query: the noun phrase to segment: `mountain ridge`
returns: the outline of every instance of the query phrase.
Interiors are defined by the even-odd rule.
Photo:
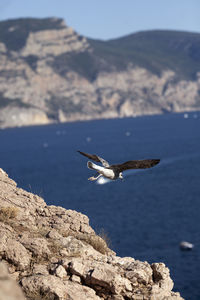
[[[30,18],[0,21],[0,128],[58,122],[110,118],[127,117],[152,114],[160,114],[166,112],[178,112],[200,110],[200,34],[196,33],[158,30],[142,31],[122,37],[105,41],[86,38],[78,34],[72,28],[67,26],[61,18],[48,18],[42,19]]]

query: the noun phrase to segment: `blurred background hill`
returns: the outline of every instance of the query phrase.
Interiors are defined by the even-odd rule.
[[[191,111],[200,109],[200,34],[196,33],[164,30],[155,30],[143,31],[124,36],[116,39],[102,40],[87,38],[79,34],[72,28],[66,25],[62,18],[19,18],[19,19],[0,21],[0,127],[7,127],[93,119],[124,117],[175,112]]]

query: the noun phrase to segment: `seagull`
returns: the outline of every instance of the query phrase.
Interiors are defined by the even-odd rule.
[[[100,166],[90,161],[87,162],[87,167],[96,171],[97,171],[98,174],[97,178],[93,176],[88,178],[88,180],[93,181],[97,180],[98,178],[102,176],[111,180],[122,179],[123,179],[123,177],[122,172],[129,169],[143,169],[150,168],[156,165],[160,162],[160,159],[154,159],[136,160],[132,160],[119,164],[110,165],[107,161],[99,156],[98,155],[85,153],[86,152],[76,151],[78,152],[82,155],[96,162],[98,162],[102,164],[102,166]]]

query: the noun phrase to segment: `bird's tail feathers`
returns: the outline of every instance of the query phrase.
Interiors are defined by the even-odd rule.
[[[99,172],[103,171],[101,170],[104,169],[104,168],[91,162],[92,161],[88,161],[87,163],[87,167],[90,169],[92,169],[98,172]]]
[[[94,169],[94,164],[90,161],[87,162],[87,167],[90,169]]]

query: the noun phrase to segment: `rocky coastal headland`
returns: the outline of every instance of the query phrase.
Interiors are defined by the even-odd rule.
[[[78,34],[61,19],[57,18],[37,19],[28,18],[24,19],[9,20],[0,22],[0,128],[61,122],[97,119],[131,117],[135,116],[200,110],[200,34],[187,32],[165,31],[154,31],[140,32],[112,40],[105,41],[89,39]]]
[[[136,260],[130,257],[119,257],[108,247],[106,242],[101,236],[97,235],[90,226],[88,217],[75,211],[53,206],[48,206],[42,198],[17,187],[16,183],[0,168],[0,290],[0,300],[21,300],[25,299],[34,300],[44,299],[49,300],[162,300],[184,300],[178,292],[173,292],[173,282],[170,276],[169,269],[161,262],[151,264]]]

